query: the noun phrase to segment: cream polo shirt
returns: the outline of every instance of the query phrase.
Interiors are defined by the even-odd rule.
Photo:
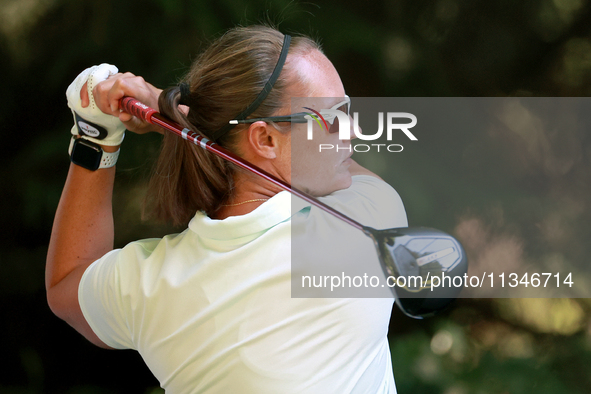
[[[79,303],[88,323],[99,338],[113,348],[137,350],[167,393],[283,393],[396,393],[387,336],[393,298],[291,298],[291,259],[292,215],[301,215],[294,233],[310,235],[318,224],[327,220],[326,214],[286,192],[281,192],[248,214],[215,221],[198,212],[184,232],[159,239],[148,239],[130,243],[122,249],[114,250],[92,264],[83,275],[79,288]],[[398,194],[386,183],[374,177],[362,175],[353,177],[353,186],[320,199],[352,215],[359,210],[359,220],[373,213],[375,227],[407,227],[406,214]],[[380,194],[379,203],[368,203]]]

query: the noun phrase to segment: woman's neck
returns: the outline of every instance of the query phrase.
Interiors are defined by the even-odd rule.
[[[259,177],[255,177],[248,174],[240,174],[235,181],[234,193],[211,218],[221,220],[231,216],[238,216],[247,214],[251,212],[278,193],[283,190],[279,187]]]

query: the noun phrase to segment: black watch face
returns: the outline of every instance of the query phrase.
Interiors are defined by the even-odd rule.
[[[102,157],[102,150],[100,146],[92,142],[80,138],[75,140],[71,155],[71,159],[72,163],[93,171],[99,168]]]

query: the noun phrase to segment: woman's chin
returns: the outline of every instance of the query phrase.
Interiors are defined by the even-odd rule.
[[[351,186],[352,182],[352,177],[348,170],[345,172],[335,177],[336,178],[335,181],[330,185],[332,186],[330,191],[327,192],[323,195],[327,195],[335,192],[341,190],[347,189]]]

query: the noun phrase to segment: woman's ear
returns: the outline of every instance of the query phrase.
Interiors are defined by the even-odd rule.
[[[276,159],[282,147],[283,142],[278,131],[267,123],[262,121],[251,124],[247,131],[247,140],[250,150],[257,156],[267,159]]]

